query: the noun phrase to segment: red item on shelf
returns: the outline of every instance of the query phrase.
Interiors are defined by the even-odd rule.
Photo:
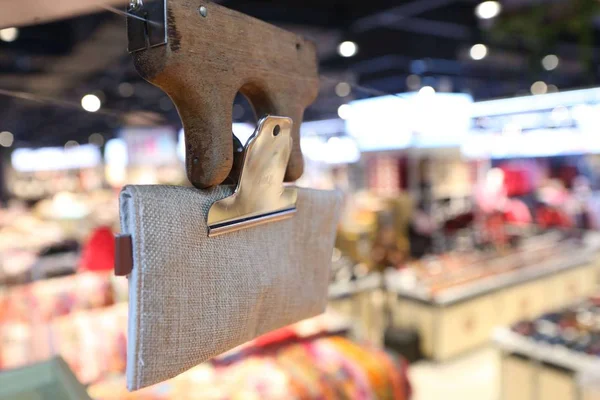
[[[499,212],[495,212],[488,215],[485,220],[485,229],[489,236],[492,242],[496,244],[506,244],[508,241],[508,236],[505,229],[506,222],[504,213]]]
[[[254,346],[259,347],[267,347],[279,343],[299,338],[295,330],[289,327],[285,327],[263,335],[259,337],[254,340]]]
[[[99,227],[93,231],[88,241],[84,244],[79,267],[81,270],[94,271],[109,271],[113,270],[115,261],[114,257],[115,251],[115,242],[114,235],[111,229],[107,227]]]
[[[525,203],[519,200],[512,199],[508,201],[505,207],[504,214],[507,223],[518,225],[528,225],[532,223],[532,217],[531,213],[529,209]]]
[[[568,228],[573,226],[572,222],[566,214],[555,208],[546,206],[540,206],[536,211],[536,217],[537,223],[540,227],[545,228]]]
[[[498,167],[504,172],[504,184],[508,197],[522,196],[532,192],[534,189],[533,169],[530,164],[522,163],[506,162]]]
[[[459,215],[451,219],[447,220],[444,224],[444,230],[448,233],[452,234],[462,229],[464,229],[471,225],[475,221],[475,216],[473,212],[468,212]]]
[[[558,177],[566,188],[572,188],[574,182],[576,178],[579,174],[578,167],[570,165],[565,165],[560,168],[558,173]]]

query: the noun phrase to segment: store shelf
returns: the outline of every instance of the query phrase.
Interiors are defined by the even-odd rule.
[[[374,290],[382,287],[383,278],[381,274],[377,273],[373,273],[363,277],[359,278],[353,281],[333,282],[335,283],[330,284],[328,294],[330,300],[347,296],[370,290]]]
[[[600,375],[600,358],[582,353],[575,352],[561,346],[538,342],[514,332],[507,328],[498,328],[493,335],[494,342],[504,351],[518,354],[532,359],[576,372],[595,373]]]
[[[524,253],[518,255],[522,267],[484,277],[432,293],[431,287],[418,280],[417,274],[393,271],[385,275],[385,285],[396,300],[392,306],[394,324],[399,327],[416,329],[421,337],[421,350],[425,356],[438,361],[446,361],[489,342],[495,329],[499,326],[506,326],[570,304],[578,298],[589,296],[597,291],[596,283],[600,273],[597,261],[597,242],[587,242],[584,246],[568,247],[561,252],[556,249],[556,256],[546,255],[544,261],[528,265],[525,261],[537,259]],[[509,258],[495,260],[496,265],[511,265]]]
[[[376,346],[382,346],[382,333],[385,328],[386,324],[383,308],[383,297],[378,289],[382,289],[382,275],[378,273],[373,273],[353,281],[337,282],[330,285],[329,290],[329,297],[328,310],[332,310],[341,315],[345,316],[352,321],[352,337],[361,341],[366,342]]]
[[[538,342],[514,332],[507,328],[498,328],[494,333],[494,342],[503,351],[502,362],[502,387],[501,400],[508,400],[520,399],[525,400],[569,400],[598,399],[600,395],[600,358],[573,351],[561,346]]]
[[[576,268],[593,262],[596,248],[589,247],[576,254],[570,254],[557,259],[537,264],[514,271],[479,279],[475,282],[444,290],[437,294],[431,296],[425,288],[411,287],[404,285],[398,273],[385,274],[386,288],[404,298],[415,300],[437,306],[448,306],[458,303],[496,291],[523,284]]]

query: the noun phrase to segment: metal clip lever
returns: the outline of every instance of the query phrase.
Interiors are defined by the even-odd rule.
[[[216,202],[212,205],[208,213],[207,224],[209,228],[208,236],[212,237],[257,225],[289,218],[296,212],[297,190],[294,186],[284,186],[283,182],[286,169],[292,148],[292,142],[291,131],[293,122],[290,118],[267,116],[259,121],[256,131],[248,141],[243,159],[242,169],[235,193],[231,196]]]

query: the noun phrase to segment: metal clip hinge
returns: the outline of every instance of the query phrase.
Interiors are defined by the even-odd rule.
[[[167,0],[130,0],[128,9],[128,13],[139,17],[140,19],[128,16],[127,19],[128,50],[130,53],[158,46],[167,44]]]

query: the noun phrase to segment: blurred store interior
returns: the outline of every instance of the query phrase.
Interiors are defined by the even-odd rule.
[[[99,2],[80,14],[36,24],[0,20],[0,375],[41,365],[73,371],[68,385],[82,387],[92,399],[246,399],[581,400],[600,399],[600,19],[600,3],[595,0],[433,0],[311,1],[221,0],[216,3],[299,34],[316,43],[321,87],[317,99],[304,113],[300,142],[306,166],[298,186],[344,191],[344,203],[333,256],[327,313],[199,366],[171,380],[131,394],[125,388],[127,325],[127,279],[114,276],[114,234],[119,232],[118,192],[127,184],[186,185],[184,130],[176,108],[167,94],[139,77],[127,48],[125,1]],[[232,105],[233,133],[244,145],[256,129],[257,118],[249,101],[239,92]],[[15,398],[3,392],[0,382],[0,399]]]

